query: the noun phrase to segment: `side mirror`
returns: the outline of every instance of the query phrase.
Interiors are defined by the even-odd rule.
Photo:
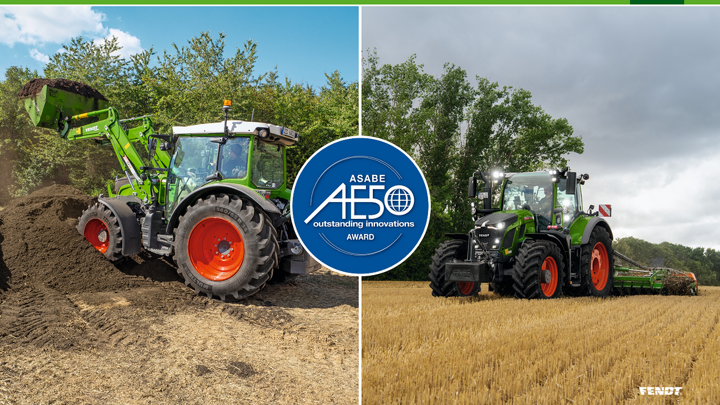
[[[165,142],[160,145],[160,150],[163,151],[169,151],[173,149],[174,147],[174,145],[169,142]]]
[[[155,155],[157,144],[157,139],[155,138],[151,138],[148,143],[148,156],[149,156],[151,160]]]
[[[469,178],[468,187],[468,198],[472,198],[476,197],[477,179],[473,176]]]
[[[566,188],[565,193],[568,195],[572,195],[576,194],[577,176],[576,172],[568,172],[567,175],[566,184]]]

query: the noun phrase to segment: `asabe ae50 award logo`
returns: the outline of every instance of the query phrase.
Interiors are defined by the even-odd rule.
[[[327,145],[314,154],[305,164],[298,175],[293,187],[291,202],[292,221],[299,239],[312,256],[327,267],[346,274],[359,275],[369,275],[381,273],[397,266],[415,250],[424,236],[429,221],[430,199],[427,184],[420,170],[411,158],[401,149],[386,141],[369,137],[353,137],[339,140]]]

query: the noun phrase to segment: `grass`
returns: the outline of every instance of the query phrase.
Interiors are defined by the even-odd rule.
[[[716,359],[720,346],[720,305],[720,287],[703,287],[698,297],[674,296],[636,296],[601,299],[587,297],[529,301],[498,297],[488,292],[485,284],[481,294],[472,298],[432,298],[427,282],[362,282],[362,381],[363,403],[528,404],[616,404],[641,402],[662,403],[720,403],[720,363]],[[639,387],[647,386],[683,387],[681,397],[640,396]]]

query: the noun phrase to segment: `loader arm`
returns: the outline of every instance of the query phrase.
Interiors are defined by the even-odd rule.
[[[79,114],[69,117],[69,126],[72,127],[72,123],[89,118],[96,117],[98,121],[69,129],[64,137],[69,140],[99,139],[103,143],[109,143],[112,147],[123,171],[131,182],[133,189],[139,198],[147,201],[154,194],[163,199],[163,194],[158,183],[167,176],[163,171],[158,173],[146,167],[141,156],[135,147],[135,143],[141,143],[146,149],[151,142],[155,142],[151,137],[154,133],[151,119],[146,116],[119,121],[117,109],[110,107],[106,109]],[[153,156],[149,157],[154,168],[167,169],[171,158],[167,152],[156,147]],[[132,123],[141,123],[127,130],[122,127]],[[151,193],[151,187],[156,189]]]

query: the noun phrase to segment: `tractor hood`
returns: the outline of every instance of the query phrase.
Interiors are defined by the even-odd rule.
[[[519,216],[515,213],[494,213],[483,217],[477,220],[475,224],[476,228],[487,227],[495,227],[501,223],[506,227],[516,222]]]

